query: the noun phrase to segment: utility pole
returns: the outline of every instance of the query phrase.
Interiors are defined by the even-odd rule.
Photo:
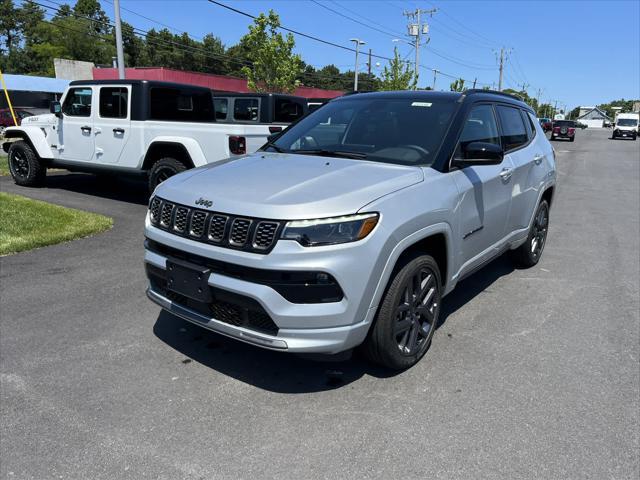
[[[370,47],[368,54],[368,74],[370,77],[371,73],[372,66],[371,62],[372,50]]]
[[[473,85],[473,89],[475,89],[476,88],[477,78],[476,76],[474,79]]]
[[[358,64],[359,48],[361,45],[365,45],[365,42],[361,40],[356,38],[353,38],[349,40],[355,43],[355,61],[354,84],[354,91],[358,91]]]
[[[437,12],[437,8],[426,10],[418,8],[413,11],[404,11],[403,15],[412,20],[415,20],[416,23],[409,23],[408,28],[408,34],[410,37],[414,37],[415,57],[414,77],[415,77],[414,89],[417,89],[419,74],[419,51],[421,44],[421,35],[423,34],[427,35],[429,32],[429,26],[427,22],[421,23],[421,15],[425,14],[431,17]],[[428,38],[426,44],[429,40]]]
[[[435,90],[436,82],[437,73],[439,73],[440,72],[436,69],[433,69],[434,76],[433,79],[433,83],[432,90]]]
[[[120,9],[119,0],[114,0],[113,4],[114,6],[115,25],[116,39],[117,62],[118,64],[118,73],[119,79],[125,79],[125,69],[124,60],[123,45],[121,25]]]
[[[552,120],[556,119],[555,118],[557,108],[557,104],[558,102],[559,101],[555,100],[553,111],[553,115]]]
[[[503,80],[504,64],[511,50],[507,50],[503,47],[502,46],[500,50],[499,63],[499,76],[498,91],[502,91]]]
[[[539,88],[538,89],[536,97],[536,115],[540,116],[539,115],[540,113],[539,110],[539,98],[543,89]]]

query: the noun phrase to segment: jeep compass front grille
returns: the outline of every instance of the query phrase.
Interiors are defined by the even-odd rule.
[[[238,249],[260,253],[268,253],[275,245],[284,223],[280,221],[238,217],[197,209],[166,201],[158,197],[154,197],[150,204],[150,220],[153,225],[174,234],[195,240],[228,248]]]

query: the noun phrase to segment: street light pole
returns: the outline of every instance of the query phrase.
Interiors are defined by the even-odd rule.
[[[355,64],[354,87],[354,91],[358,91],[358,64],[359,48],[361,45],[365,45],[365,42],[361,40],[356,38],[353,38],[349,40],[356,43],[355,44]]]

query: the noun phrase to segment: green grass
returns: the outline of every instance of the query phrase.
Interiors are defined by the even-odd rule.
[[[113,220],[108,217],[92,213],[71,209],[16,195],[0,192],[0,255],[6,255],[84,237],[107,230],[112,227]]]
[[[2,151],[0,149],[0,176],[6,176],[10,175],[9,171],[8,162],[8,158],[6,154]]]

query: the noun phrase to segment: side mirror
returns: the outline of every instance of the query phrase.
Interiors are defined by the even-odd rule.
[[[455,164],[461,168],[472,165],[496,165],[502,163],[504,156],[504,152],[501,146],[492,143],[482,142],[471,142],[462,147],[463,158],[461,159],[455,160]]]
[[[56,101],[52,101],[51,103],[50,101],[50,113],[52,113],[56,115],[56,116],[60,116],[61,114],[61,106],[60,102]]]

